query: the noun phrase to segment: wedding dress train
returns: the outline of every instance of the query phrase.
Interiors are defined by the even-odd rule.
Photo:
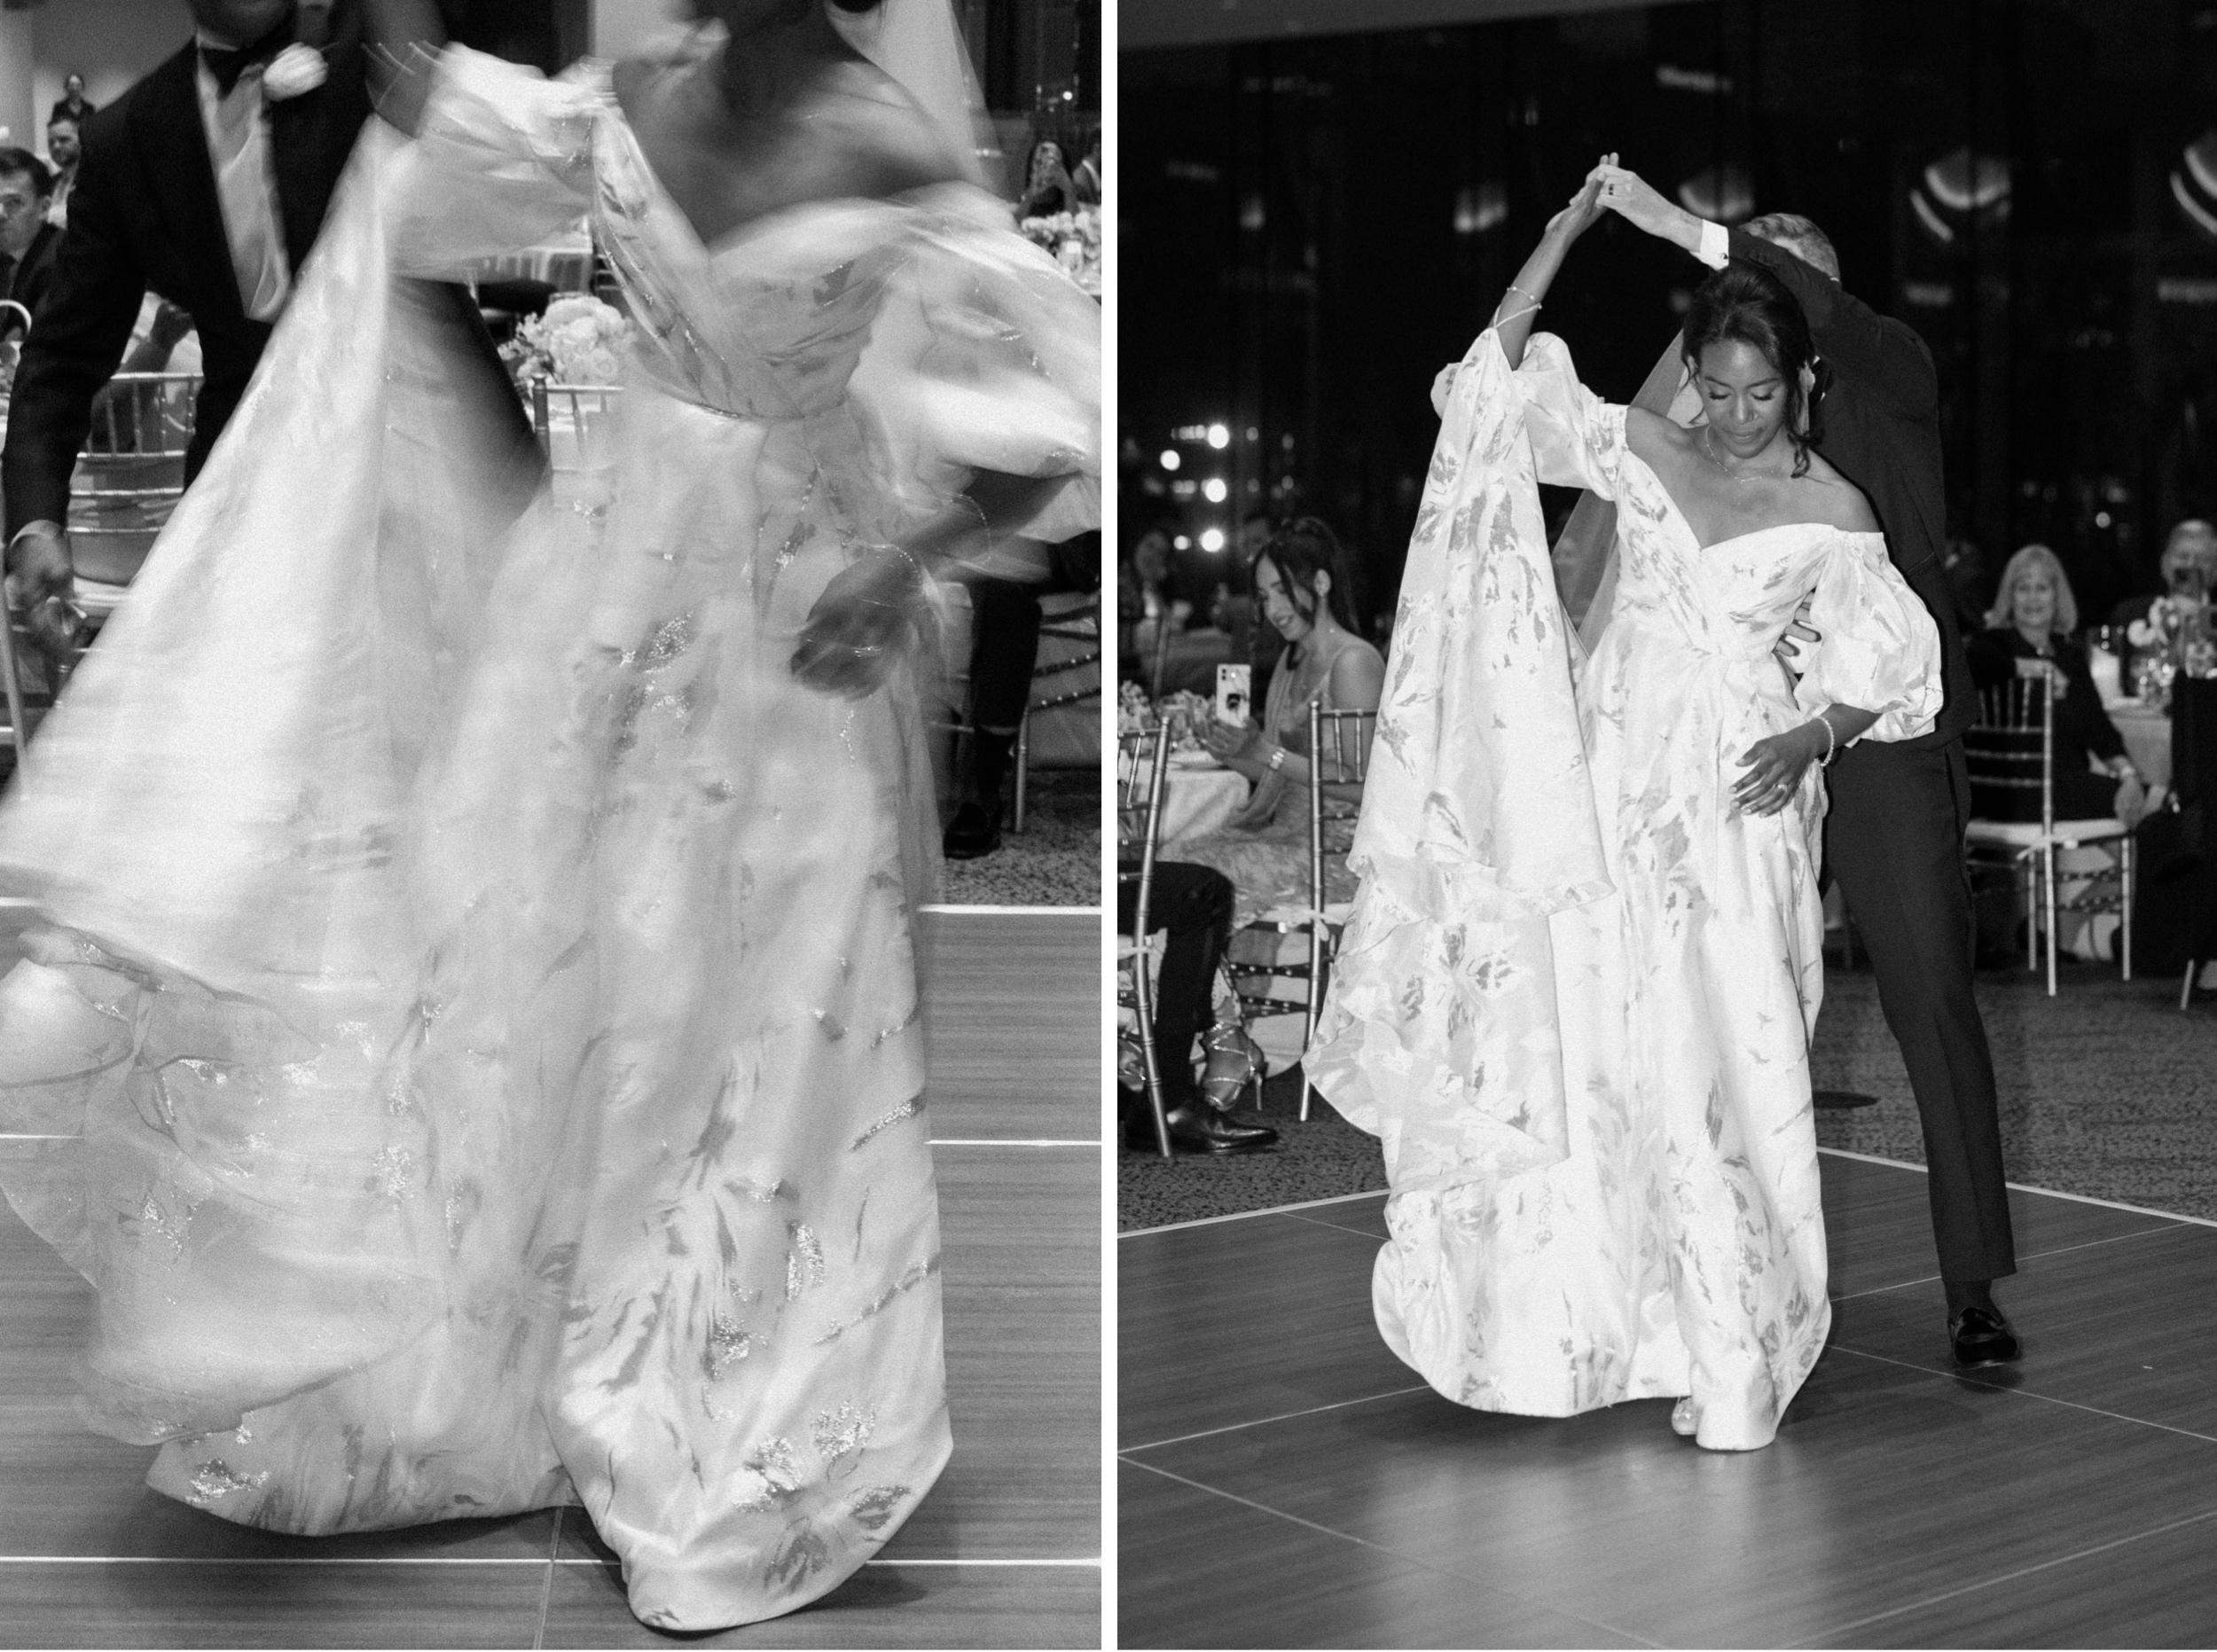
[[[226,1520],[314,1534],[580,1502],[622,1559],[635,1611],[659,1627],[702,1630],[781,1613],[825,1593],[877,1550],[917,1506],[948,1457],[934,1197],[912,923],[936,876],[936,821],[914,692],[905,677],[858,701],[804,686],[788,666],[809,609],[835,571],[941,509],[975,467],[1069,480],[1034,529],[1051,539],[1088,526],[1097,491],[1097,310],[986,195],[967,187],[791,207],[704,247],[651,173],[599,71],[557,83],[453,51],[415,144],[372,129],[248,399],[35,747],[0,823],[0,860],[49,920],[0,993],[0,1130],[56,1139],[0,1168],[16,1209],[98,1288],[82,1382],[94,1427],[161,1448],[151,1483]],[[407,281],[540,240],[589,210],[638,321],[620,411],[593,469],[505,530]]]
[[[1833,703],[1881,712],[1867,739],[1908,739],[1930,728],[1942,695],[1935,626],[1888,560],[1881,535],[1784,525],[1704,546],[1626,438],[1626,413],[1581,388],[1560,340],[1536,334],[1514,373],[1488,331],[1454,376],[1409,560],[1354,862],[1363,879],[1309,1061],[1321,1092],[1354,1124],[1383,1138],[1391,1194],[1373,1296],[1380,1329],[1395,1351],[1445,1396],[1477,1408],[1559,1417],[1636,1398],[1690,1395],[1704,1446],[1764,1446],[1821,1349],[1830,1323],[1807,1051],[1822,993],[1817,877],[1823,791],[1814,766],[1782,813],[1747,816],[1730,801],[1742,753]],[[1608,627],[1582,664],[1555,598],[1535,483],[1583,486],[1616,503],[1623,562]],[[1821,642],[1808,673],[1792,685],[1771,653],[1801,601],[1810,596]]]

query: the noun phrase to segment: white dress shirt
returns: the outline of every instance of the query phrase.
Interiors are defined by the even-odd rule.
[[[1722,225],[1713,222],[1703,221],[1699,243],[1695,254],[1699,261],[1712,269],[1723,269],[1729,262],[1729,231]]]
[[[245,311],[251,319],[274,323],[291,296],[292,278],[282,226],[261,68],[252,67],[240,75],[228,98],[220,95],[214,74],[203,60],[195,65],[199,101],[226,235]],[[216,51],[223,45],[202,36],[200,43]]]

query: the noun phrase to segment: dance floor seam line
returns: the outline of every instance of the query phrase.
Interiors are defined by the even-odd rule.
[[[1354,1235],[1381,1244],[1386,1242],[1384,1239],[1376,1233],[1308,1216],[1294,1216],[1292,1219]]]
[[[1888,1621],[1961,1598],[2216,1519],[2217,1510],[2208,1510],[2081,1549],[1957,1586],[1910,1603],[1821,1630],[1817,1634],[1786,1643],[1789,1647],[1809,1646],[1819,1639],[1834,1640],[1875,1624]]]
[[[1377,1189],[1364,1192],[1189,1220],[1140,1228],[1124,1230],[1117,1234],[1119,1241],[1268,1216],[1282,1215],[1367,1199],[1384,1199],[1391,1190]]]
[[[1828,1343],[1827,1351],[1837,1351],[1929,1375],[1963,1382],[1995,1392],[2038,1401],[2117,1421],[2148,1428],[2217,1446],[2216,1436],[2086,1405],[2025,1387],[2019,1382],[1993,1380],[1972,1369],[1951,1368],[1921,1364],[1837,1343]]]
[[[548,1551],[545,1559],[547,1568],[542,1580],[541,1598],[536,1621],[532,1643],[533,1652],[543,1652],[552,1603],[555,1566],[560,1561],[566,1507],[557,1506],[551,1524]]]
[[[2094,1249],[2162,1235],[2174,1230],[2174,1225],[2166,1224],[2120,1234],[2117,1234],[2042,1250],[2018,1253],[2018,1264],[2052,1258]],[[1856,1300],[1941,1281],[1943,1276],[1936,1273],[1845,1294],[1830,1299],[1835,1303]]]
[[[985,914],[1002,917],[1015,916],[1046,916],[1063,918],[1091,916],[1099,919],[1105,910],[1100,906],[1021,906],[1007,905],[925,904],[915,910],[920,912],[967,916]]]
[[[19,1554],[0,1556],[0,1565],[157,1565],[244,1567],[359,1566],[396,1567],[620,1567],[621,1561],[594,1556],[138,1555]],[[1072,1557],[873,1558],[861,1563],[868,1567],[957,1568],[1053,1568],[1100,1569],[1104,1562],[1100,1556]]]
[[[2028,1184],[2008,1181],[2004,1185],[2011,1190],[2205,1227],[2217,1228],[2217,1220]],[[1819,1154],[1929,1175],[1929,1167],[1915,1161],[1899,1160],[1851,1150],[1820,1147]]]
[[[1196,1491],[1392,1560],[1405,1565],[1464,1584],[1524,1606],[1538,1608],[1566,1620],[1657,1649],[1665,1643],[1564,1608],[1529,1599],[1498,1584],[1328,1526],[1150,1464],[1133,1462],[1132,1466]]]
[[[1157,1449],[1277,1422],[1302,1418],[1428,1390],[1430,1383],[1416,1384],[1285,1413],[1254,1419],[1177,1437],[1119,1448],[1119,1456]]]

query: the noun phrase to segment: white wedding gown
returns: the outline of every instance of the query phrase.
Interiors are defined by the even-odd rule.
[[[1816,877],[1824,791],[1814,765],[1787,810],[1765,818],[1739,813],[1728,795],[1748,747],[1835,703],[1882,713],[1866,739],[1906,739],[1930,729],[1942,694],[1935,624],[1888,560],[1881,535],[1784,525],[1703,547],[1653,472],[1626,445],[1626,413],[1583,389],[1558,339],[1537,334],[1513,374],[1490,331],[1478,339],[1453,380],[1411,552],[1355,856],[1363,880],[1310,1061],[1321,1091],[1352,1122],[1383,1139],[1391,1193],[1373,1297],[1381,1330],[1396,1352],[1446,1397],[1480,1409],[1559,1417],[1636,1398],[1691,1395],[1705,1447],[1764,1446],[1821,1349],[1830,1323],[1807,1052],[1821,996],[1821,919]],[[1591,658],[1579,665],[1554,590],[1534,482],[1589,488],[1616,504],[1622,562],[1613,609]],[[1798,605],[1809,595],[1821,645],[1796,687],[1771,654]]]
[[[833,1588],[886,1542],[928,1490],[950,1452],[913,914],[936,877],[936,811],[911,682],[849,701],[803,686],[788,666],[803,618],[834,572],[940,509],[975,466],[1069,481],[1034,529],[1051,539],[1086,527],[1097,500],[1098,310],[989,197],[966,187],[792,207],[705,247],[653,176],[599,71],[555,83],[459,51],[448,54],[420,141],[372,130],[248,399],[30,756],[0,824],[0,857],[49,920],[0,993],[0,1131],[56,1137],[36,1158],[0,1161],[9,1198],[98,1288],[82,1383],[95,1428],[161,1447],[151,1484],[230,1521],[316,1534],[580,1502],[622,1559],[635,1611],[662,1628],[707,1629],[787,1612]],[[394,275],[440,276],[544,238],[589,210],[641,325],[600,466],[506,532],[470,424],[452,415],[420,294]]]

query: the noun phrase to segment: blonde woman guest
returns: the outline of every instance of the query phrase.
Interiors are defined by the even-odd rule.
[[[2047,676],[2054,690],[2055,810],[2058,818],[2138,818],[2145,801],[2144,782],[2126,751],[2121,736],[2103,710],[2083,646],[2074,637],[2079,622],[2077,601],[2060,560],[2048,546],[2035,544],[2019,549],[2006,566],[1984,630],[1970,640],[1969,650],[1974,680],[1982,690],[2022,676]],[[1979,796],[1979,812],[1999,818],[2025,810],[2025,803]]]

